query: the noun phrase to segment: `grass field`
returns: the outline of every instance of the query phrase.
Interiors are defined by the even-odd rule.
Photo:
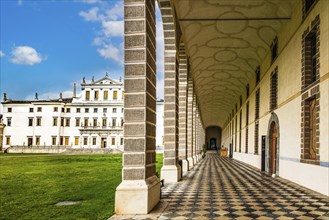
[[[114,210],[114,201],[115,189],[121,181],[122,155],[40,155],[12,154],[0,154],[0,219],[97,219],[106,219],[112,215]],[[65,206],[56,206],[55,204],[62,201],[82,201],[78,204]],[[162,154],[157,154],[157,171],[159,171],[162,165]]]

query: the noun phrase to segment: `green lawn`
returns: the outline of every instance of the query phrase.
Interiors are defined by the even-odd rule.
[[[121,181],[122,155],[52,155],[0,154],[0,219],[102,219],[106,219],[112,215],[114,210],[114,201],[115,189]],[[68,206],[54,206],[61,201],[81,201],[81,203]],[[162,165],[162,154],[157,156],[157,171],[159,171]]]

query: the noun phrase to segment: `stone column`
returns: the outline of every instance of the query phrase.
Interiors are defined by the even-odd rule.
[[[165,62],[165,67],[164,96],[164,153],[163,166],[161,170],[161,177],[167,182],[176,182],[180,180],[181,176],[181,168],[178,164],[178,64],[176,60],[176,53],[166,53],[165,58],[168,62]]]
[[[192,115],[193,119],[192,127],[193,125],[192,130],[193,135],[192,138],[193,154],[193,159],[195,165],[197,162],[197,158],[196,154],[197,156],[196,147],[196,118],[197,114],[196,109],[197,111],[196,106],[196,96],[197,95],[193,94],[193,111]]]
[[[147,214],[160,200],[160,183],[156,173],[155,163],[156,159],[155,147],[156,125],[156,56],[155,1],[141,0],[137,1],[125,0],[124,4],[125,28],[125,80],[124,85],[125,89],[124,112],[124,148],[123,159],[122,182],[116,189],[115,202],[115,210],[116,214]]]
[[[183,44],[180,46],[179,65],[179,159],[182,160],[182,169],[183,173],[187,172],[189,169],[189,164],[187,158],[187,124],[187,57],[186,57],[184,45]]]
[[[188,149],[187,156],[188,156],[189,168],[193,167],[195,163],[194,164],[193,155],[193,82],[192,78],[189,73],[188,78],[188,82],[187,86],[188,92],[187,97],[188,95],[187,106],[187,145]]]

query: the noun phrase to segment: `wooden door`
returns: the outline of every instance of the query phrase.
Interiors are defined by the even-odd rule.
[[[272,122],[270,129],[270,147],[269,145],[270,151],[270,161],[269,165],[270,169],[270,173],[275,174],[276,172],[276,168],[277,150],[277,131],[275,122]]]

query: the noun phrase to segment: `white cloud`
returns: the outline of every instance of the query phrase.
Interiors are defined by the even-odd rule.
[[[107,59],[111,59],[121,63],[123,62],[123,55],[122,53],[123,49],[120,49],[111,44],[107,44],[102,48],[98,48],[97,50],[99,54],[103,57]]]
[[[41,100],[58,99],[60,95],[60,92],[48,92],[44,93],[38,94],[38,99]],[[71,91],[67,90],[67,91],[62,92],[62,97],[65,98],[71,98],[73,95],[73,91]],[[31,95],[26,96],[25,100],[34,100],[35,98],[35,93],[33,94],[29,94]]]
[[[123,2],[116,3],[113,7],[109,8],[105,0],[101,7],[93,7],[86,11],[82,11],[78,14],[86,21],[93,21],[99,23],[101,29],[97,32],[92,44],[98,47],[97,50],[99,54],[103,57],[107,59],[111,59],[120,63],[123,63],[123,45],[122,47],[124,32],[124,23],[123,19],[124,9]],[[118,42],[118,38],[120,43],[116,44],[112,42]],[[115,41],[112,39],[115,38]]]
[[[96,37],[95,39],[94,37],[93,44],[94,45],[99,46],[104,44],[104,39],[100,37]]]
[[[19,46],[15,48],[14,48],[12,52],[11,53],[12,57],[11,57],[10,61],[15,64],[32,65],[39,63],[46,59],[45,57],[44,57],[33,48],[28,46]]]
[[[0,57],[3,57],[7,55],[1,51],[0,52]]]
[[[87,21],[98,21],[103,19],[98,15],[99,9],[98,7],[94,7],[92,8],[88,11],[86,12],[87,11],[82,11],[78,14],[82,17]]]
[[[164,99],[164,80],[163,78],[161,79],[157,79],[156,86],[156,95],[157,99]]]
[[[17,3],[18,6],[22,6],[23,4],[23,0],[18,0]]]
[[[124,9],[124,7],[123,2],[118,2],[120,3],[114,4],[116,5],[112,8],[106,11],[107,16],[110,20],[114,20],[123,19]]]
[[[103,21],[102,24],[104,35],[107,37],[112,37],[110,36],[117,37],[123,37],[124,31],[124,21]]]

